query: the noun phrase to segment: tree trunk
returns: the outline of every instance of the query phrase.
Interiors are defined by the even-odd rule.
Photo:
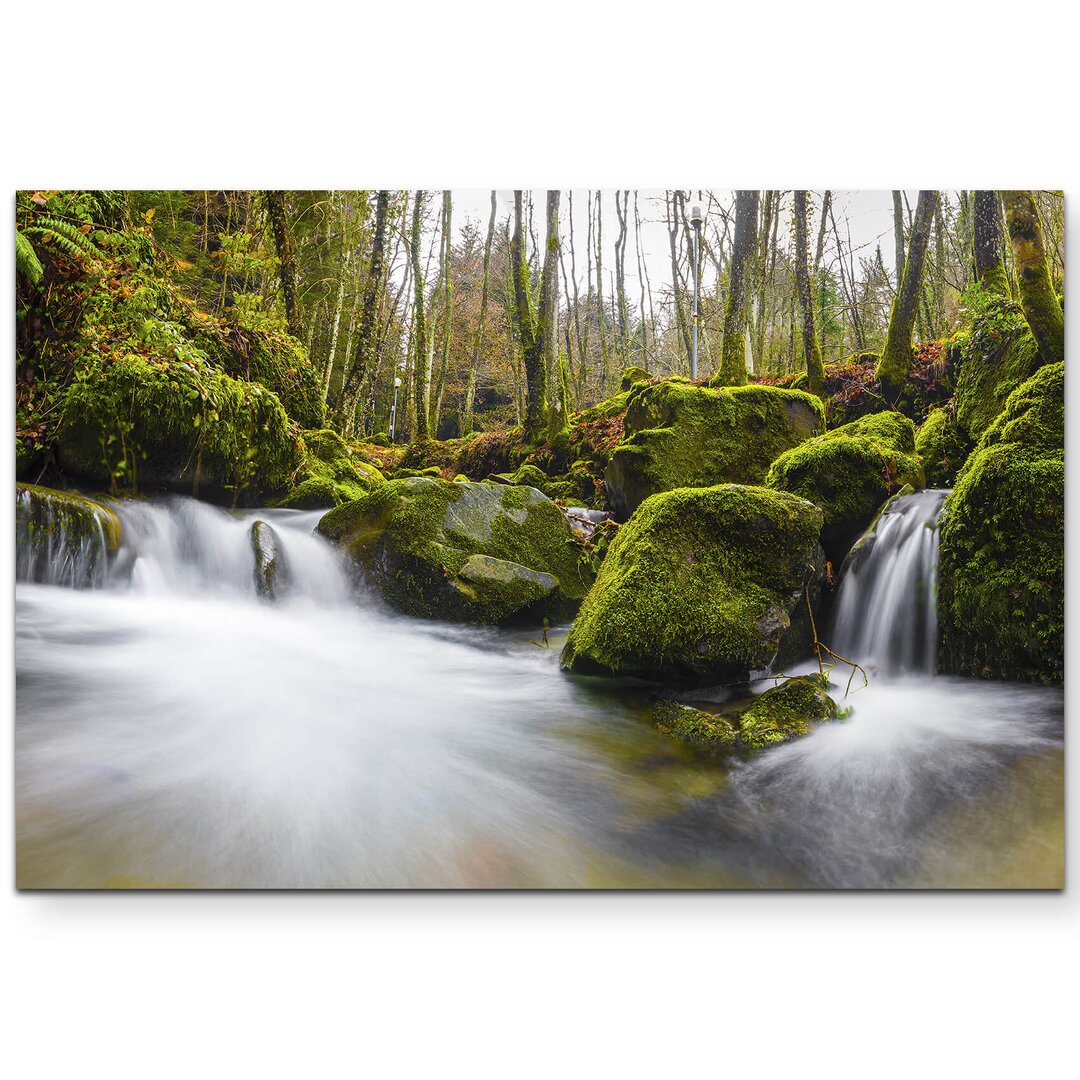
[[[902,192],[898,190],[893,190],[894,241],[895,245],[895,265],[896,287],[898,294],[902,285],[905,267],[905,230]]]
[[[689,373],[692,363],[692,354],[693,350],[690,330],[687,323],[683,298],[680,289],[680,279],[676,241],[678,233],[678,215],[680,211],[679,192],[672,192],[670,200],[666,199],[665,204],[668,211],[668,226],[672,275],[672,285],[676,327],[685,351],[687,364],[687,373]]]
[[[560,378],[558,350],[558,269],[560,244],[558,228],[561,190],[548,190],[546,201],[546,224],[545,251],[542,267],[538,335],[543,353],[545,380],[552,399],[549,421],[549,434],[553,435],[564,426],[567,413],[567,405],[563,391],[563,382]]]
[[[807,192],[796,190],[794,194],[795,231],[796,242],[795,269],[799,302],[801,310],[804,350],[809,392],[820,396],[823,390],[824,374],[820,349],[814,323],[813,298],[808,263],[807,210]]]
[[[490,260],[497,210],[497,193],[493,188],[490,200],[491,206],[483,260],[481,302],[477,328],[474,341],[462,414],[462,435],[469,435],[473,430],[474,405],[477,371],[479,365],[485,327],[489,295],[489,280]]]
[[[414,441],[423,441],[430,438],[430,389],[431,363],[428,348],[425,307],[426,299],[425,279],[420,262],[424,192],[418,189],[415,193],[410,238],[410,255],[414,280],[414,331],[413,396],[415,416],[413,434]]]
[[[912,336],[921,298],[924,266],[930,230],[938,197],[937,191],[920,191],[910,237],[903,278],[893,303],[885,342],[876,373],[886,400],[895,404],[913,361]]]
[[[984,290],[996,293],[1007,298],[1011,295],[1008,277],[1005,267],[999,192],[991,190],[975,190],[974,195],[973,225],[974,233],[974,258],[976,279]]]
[[[1053,287],[1046,258],[1040,218],[1032,191],[1003,191],[1002,195],[1023,312],[1045,363],[1064,361],[1064,314]]]
[[[539,334],[530,291],[529,273],[526,260],[523,215],[523,192],[515,189],[514,227],[510,248],[515,305],[515,316],[525,371],[526,393],[524,424],[526,438],[536,440],[543,432],[546,408],[546,373],[543,341]]]
[[[747,381],[746,348],[747,300],[748,286],[752,271],[757,236],[759,191],[737,191],[736,201],[734,239],[731,258],[729,286],[725,305],[721,365],[721,376],[724,385],[744,385]]]
[[[451,276],[452,208],[452,198],[450,190],[443,190],[443,237],[440,273],[443,289],[443,328],[439,370],[437,377],[433,425],[436,437],[441,419],[443,398],[448,364],[452,329],[453,301],[453,290]]]
[[[597,188],[596,197],[596,269],[597,291],[597,310],[601,365],[599,395],[601,399],[607,396],[610,384],[609,358],[603,295],[602,244],[602,191]]]
[[[266,196],[269,215],[279,262],[280,277],[289,332],[299,340],[303,339],[297,298],[297,276],[295,255],[291,230],[288,225],[284,191],[267,191]]]
[[[358,335],[351,365],[344,381],[341,396],[340,408],[347,431],[352,429],[356,398],[367,372],[371,369],[374,352],[375,335],[383,273],[383,265],[390,192],[385,190],[379,190],[376,197],[376,216],[375,229],[364,288]]]

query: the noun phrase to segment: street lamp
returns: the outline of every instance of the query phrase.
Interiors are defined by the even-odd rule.
[[[691,207],[690,216],[694,239],[693,244],[693,265],[694,287],[691,371],[691,378],[696,380],[698,366],[699,312],[700,272],[699,254],[700,234],[703,222],[703,213],[700,205],[696,204]]]
[[[396,424],[396,416],[398,404],[398,398],[399,390],[402,384],[402,379],[399,377],[395,377],[394,382],[395,391],[389,427],[389,442],[394,443]]]

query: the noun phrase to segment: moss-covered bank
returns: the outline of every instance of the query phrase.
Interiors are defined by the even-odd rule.
[[[943,670],[982,677],[1050,682],[1062,679],[1064,666],[1064,365],[1044,366],[1010,396],[1003,411],[988,428],[962,470],[942,516],[938,604],[941,635],[940,658]]]

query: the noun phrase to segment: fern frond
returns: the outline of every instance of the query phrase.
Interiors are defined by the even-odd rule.
[[[43,268],[30,241],[20,230],[16,229],[16,272],[26,277],[35,287],[43,279]]]
[[[39,235],[52,242],[73,257],[85,259],[95,262],[101,258],[101,253],[87,235],[70,223],[55,218],[42,216],[35,219],[35,224],[26,229],[26,234]]]

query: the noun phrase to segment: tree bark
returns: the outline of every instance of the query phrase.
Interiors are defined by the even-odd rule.
[[[546,376],[544,344],[540,337],[536,315],[533,308],[525,249],[523,214],[523,192],[515,189],[514,226],[510,247],[515,306],[514,311],[525,371],[526,393],[524,425],[526,437],[532,441],[543,433],[546,408]]]
[[[812,291],[808,263],[807,210],[807,192],[796,190],[794,196],[795,229],[796,243],[795,266],[797,288],[802,320],[802,332],[809,393],[821,396],[823,390],[824,374],[820,348],[815,330]]]
[[[410,255],[414,280],[414,333],[413,396],[415,416],[413,434],[414,441],[423,441],[430,438],[430,403],[431,363],[428,347],[425,306],[426,300],[425,280],[420,261],[424,192],[417,189],[414,198],[413,212],[410,236]]]
[[[1013,254],[1016,277],[1018,281],[1021,307],[1045,363],[1064,361],[1064,314],[1053,287],[1046,258],[1040,218],[1032,191],[1003,191],[1002,196]]]
[[[376,221],[364,290],[358,335],[351,365],[344,381],[341,396],[341,411],[348,431],[352,429],[355,400],[367,373],[372,366],[376,327],[383,274],[383,265],[390,193],[386,190],[379,190],[376,197]]]
[[[895,404],[911,367],[913,358],[912,337],[921,298],[924,266],[930,230],[938,197],[937,191],[920,191],[911,231],[903,278],[893,302],[886,338],[876,373],[886,400]]]
[[[279,262],[279,270],[289,334],[302,341],[302,334],[297,297],[297,273],[292,234],[287,218],[284,191],[266,191],[267,206]]]
[[[440,262],[440,276],[443,288],[443,312],[442,341],[440,353],[440,364],[437,379],[433,423],[433,429],[436,437],[441,419],[442,407],[452,331],[453,301],[453,289],[451,277],[452,231],[452,196],[450,190],[443,190],[443,238]]]
[[[558,230],[561,190],[548,190],[546,200],[546,222],[545,251],[542,267],[538,334],[544,359],[544,373],[551,405],[549,429],[552,435],[563,426],[568,410],[563,390],[564,382],[560,377],[558,350],[558,272],[560,245]]]
[[[996,293],[1007,298],[1011,295],[1008,277],[1005,266],[999,192],[991,190],[975,190],[974,195],[973,224],[974,238],[973,242],[976,279],[986,291]]]
[[[734,238],[730,266],[729,286],[725,306],[721,363],[721,376],[725,385],[744,385],[747,381],[746,349],[747,301],[748,286],[753,264],[757,236],[759,191],[737,191],[736,200]]]
[[[901,289],[905,267],[905,231],[903,201],[902,192],[898,190],[893,190],[894,241],[895,245],[895,265],[896,287],[898,294]]]

